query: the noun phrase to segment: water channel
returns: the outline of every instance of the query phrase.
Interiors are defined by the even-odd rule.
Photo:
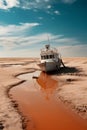
[[[54,80],[51,76],[52,75],[46,75],[48,74],[41,72],[37,71],[33,73],[24,74],[17,77],[24,80],[26,80],[27,81],[15,87],[10,90],[10,94],[12,95],[13,99],[17,100],[17,103],[18,101],[20,111],[29,119],[29,121],[27,125],[27,130],[87,130],[87,126],[84,120],[82,119],[74,113],[61,102],[56,95],[58,87],[58,81]],[[32,77],[34,76],[38,77],[37,79],[33,79]]]

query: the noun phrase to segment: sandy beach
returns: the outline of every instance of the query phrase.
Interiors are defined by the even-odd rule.
[[[27,120],[24,114],[22,113],[21,113],[18,107],[18,104],[12,97],[9,93],[10,89],[15,86],[23,83],[26,80],[22,80],[16,77],[19,76],[17,75],[33,72],[40,69],[37,65],[39,59],[31,58],[2,58],[4,59],[0,59],[0,101],[0,129],[9,130],[22,130],[26,128]],[[58,72],[51,75],[53,79],[56,79],[59,83],[58,87],[56,91],[56,99],[60,99],[65,105],[65,106],[69,107],[69,110],[73,110],[78,115],[86,121],[87,117],[87,91],[86,93],[87,87],[87,58],[64,58],[63,60],[65,64],[66,68],[60,68],[62,69]]]

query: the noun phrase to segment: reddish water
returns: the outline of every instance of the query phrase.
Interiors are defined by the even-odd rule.
[[[27,81],[26,82],[11,89],[10,94],[12,94],[14,99],[15,99],[18,101],[20,110],[23,112],[23,113],[29,120],[27,128],[27,130],[87,130],[87,127],[86,122],[79,117],[75,114],[69,111],[59,100],[56,95],[57,92],[58,82],[53,79],[49,76],[44,73],[40,73],[40,75],[36,83],[36,79],[32,79],[32,77],[33,75],[37,75],[37,73],[33,73],[31,74],[29,74],[18,76],[22,79],[27,79]]]

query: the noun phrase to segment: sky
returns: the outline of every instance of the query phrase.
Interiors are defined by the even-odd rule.
[[[0,0],[0,57],[39,57],[40,55],[40,49],[44,47],[46,44],[50,43],[51,46],[57,48],[63,57],[87,57],[87,0]],[[49,36],[49,40],[48,42],[48,38]]]

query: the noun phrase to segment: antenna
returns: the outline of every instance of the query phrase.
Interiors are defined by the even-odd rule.
[[[48,40],[49,46],[50,44],[49,36],[47,34]]]

